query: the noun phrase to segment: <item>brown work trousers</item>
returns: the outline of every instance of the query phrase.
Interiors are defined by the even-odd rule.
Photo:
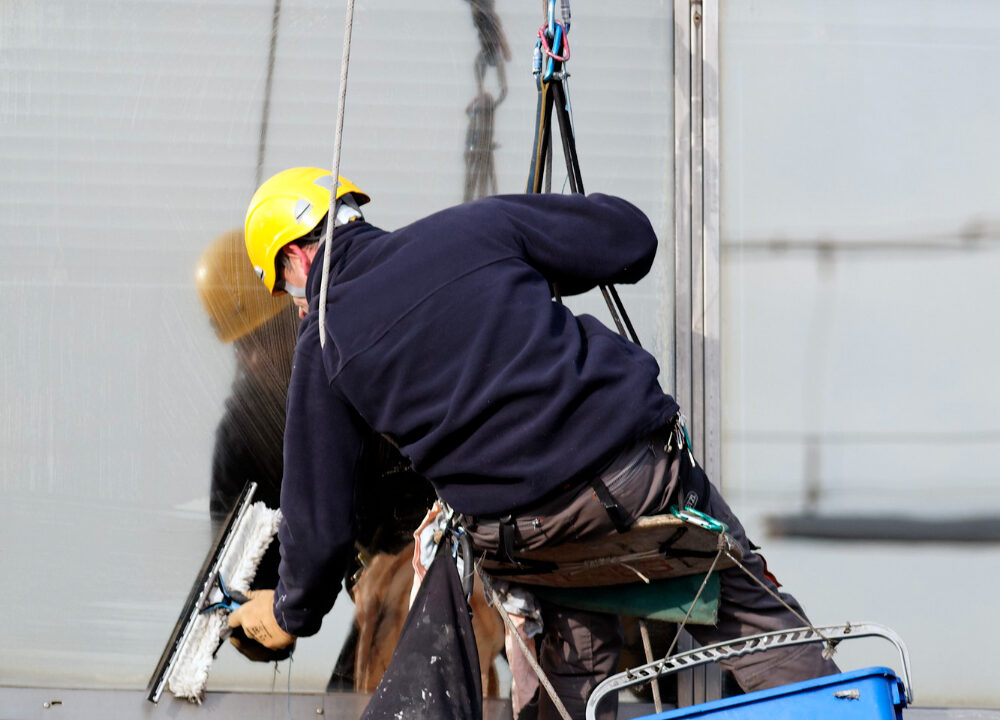
[[[679,498],[727,525],[730,534],[742,550],[744,566],[800,615],[805,614],[793,596],[779,591],[737,517],[685,448],[670,440],[673,428],[665,428],[623,450],[599,476],[632,523],[639,517],[665,513]],[[584,719],[586,702],[594,687],[616,671],[623,640],[619,617],[542,603],[543,631],[538,653],[539,663],[573,719]],[[513,515],[516,550],[526,550],[615,533],[615,526],[592,488],[587,484]],[[688,625],[686,629],[702,646],[743,636],[802,626],[804,622],[737,567],[719,572],[721,595],[716,626]],[[726,660],[721,664],[732,673],[743,690],[749,692],[839,672],[835,663],[822,657],[820,645],[804,645]],[[468,518],[468,530],[476,547],[496,551],[500,544],[498,519]],[[558,720],[559,715],[543,689],[538,697],[538,720]],[[609,699],[600,708],[600,717],[615,717],[617,703]],[[527,698],[513,698],[515,713]]]

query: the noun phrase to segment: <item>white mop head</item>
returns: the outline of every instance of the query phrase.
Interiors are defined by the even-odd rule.
[[[168,687],[174,695],[201,704],[210,667],[220,643],[229,635],[226,611],[220,608],[197,616],[184,640],[167,679]],[[268,508],[260,501],[250,506],[241,519],[218,563],[218,573],[230,591],[247,592],[261,559],[278,529],[281,518],[280,511]],[[210,586],[202,593],[207,597]]]

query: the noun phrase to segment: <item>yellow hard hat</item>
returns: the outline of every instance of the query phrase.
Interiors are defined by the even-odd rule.
[[[227,343],[245,336],[262,325],[290,305],[287,297],[272,297],[257,279],[246,253],[243,231],[233,230],[218,236],[203,253],[197,266],[195,279],[201,300],[217,335],[221,341]]]
[[[275,295],[276,259],[281,249],[291,242],[310,233],[323,219],[329,210],[332,185],[332,173],[328,170],[309,167],[298,167],[279,172],[261,185],[252,198],[247,212],[245,228],[246,250],[255,273],[264,283],[268,291]],[[340,175],[336,195],[338,199],[349,193],[354,195],[360,206],[371,199],[347,179]]]

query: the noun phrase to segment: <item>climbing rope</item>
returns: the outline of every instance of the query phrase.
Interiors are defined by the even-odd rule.
[[[643,618],[638,621],[644,653],[647,663],[653,661],[652,648],[647,619]],[[656,713],[662,712],[662,700],[660,694],[659,684],[657,680],[653,680],[650,684],[654,703],[654,708]]]
[[[735,558],[726,550],[725,554],[746,574],[757,584],[819,637],[823,639],[825,643],[825,647],[823,653],[824,658],[829,659],[834,653],[836,649],[836,643],[832,641],[825,636],[803,615],[790,606],[780,595],[770,588],[747,568],[740,560]]]
[[[500,614],[506,625],[508,633],[516,639],[523,656],[537,676],[541,685],[545,689],[557,711],[564,720],[573,720],[534,655],[530,650],[505,609],[502,600],[492,584],[490,577],[477,562],[476,569],[479,574],[490,603]]]
[[[279,25],[281,10],[281,0],[274,0],[272,12],[272,24],[269,45],[269,52],[265,82],[264,96],[262,104],[261,117],[255,175],[255,187],[259,187],[262,181],[264,158],[266,148],[270,113],[270,109]]]
[[[707,586],[708,581],[721,558],[724,554],[732,558],[728,551],[725,539],[725,533],[721,532],[718,537],[718,549],[716,555],[705,576],[681,623],[679,624],[671,644],[665,654],[665,658],[669,658],[673,652],[696,604]]]
[[[326,337],[326,311],[331,255],[332,239],[334,231],[339,180],[339,174],[343,128],[346,100],[347,81],[355,0],[347,0],[345,20],[344,40],[342,58],[332,167],[333,183],[331,191],[330,206],[327,214],[324,235],[325,244],[319,306],[319,331],[321,347],[325,347]]]

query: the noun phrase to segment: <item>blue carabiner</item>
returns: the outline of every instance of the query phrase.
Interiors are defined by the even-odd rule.
[[[548,82],[552,77],[554,70],[554,63],[558,56],[561,50],[563,35],[563,27],[561,23],[556,23],[551,48],[546,48],[548,57],[548,62],[546,66],[546,71],[543,77],[543,82]],[[565,58],[558,58],[561,60],[569,59],[567,55]]]

